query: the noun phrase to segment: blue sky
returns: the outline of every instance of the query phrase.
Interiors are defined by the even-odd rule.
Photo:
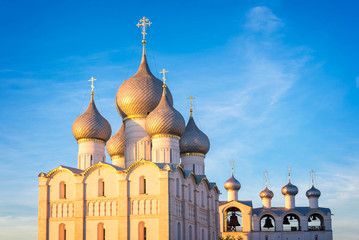
[[[88,107],[91,89],[88,80],[92,75],[98,79],[95,83],[95,98],[98,109],[109,121],[115,134],[122,121],[115,108],[115,95],[120,84],[135,73],[139,65],[141,53],[141,34],[135,23],[145,14],[153,23],[148,32],[147,54],[151,70],[159,78],[162,67],[168,69],[167,82],[174,97],[175,106],[187,120],[189,116],[188,95],[195,96],[194,114],[197,124],[211,139],[211,149],[206,159],[206,172],[210,181],[215,181],[222,192],[221,199],[227,199],[223,184],[230,174],[230,159],[235,158],[235,175],[242,185],[239,195],[242,200],[252,200],[256,207],[262,206],[258,194],[264,187],[264,170],[269,170],[269,186],[274,192],[273,206],[284,206],[284,199],[279,189],[287,183],[287,165],[292,167],[293,183],[298,186],[297,206],[308,206],[305,192],[310,186],[310,169],[316,170],[316,185],[321,191],[320,205],[332,209],[335,239],[355,240],[358,234],[359,169],[359,74],[357,57],[359,52],[358,11],[359,5],[353,1],[247,1],[155,1],[134,1],[130,3],[115,1],[4,1],[0,10],[0,81],[1,91],[0,150],[1,154],[0,239],[35,239],[37,232],[37,175],[61,165],[76,166],[77,144],[71,133],[72,122]]]

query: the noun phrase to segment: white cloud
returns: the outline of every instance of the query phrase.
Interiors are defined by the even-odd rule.
[[[252,8],[247,14],[247,21],[245,26],[253,31],[260,32],[271,32],[275,31],[285,25],[284,24],[283,21],[275,15],[273,14],[272,10],[267,7],[263,6],[259,6]]]

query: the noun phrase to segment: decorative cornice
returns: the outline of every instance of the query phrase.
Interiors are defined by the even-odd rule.
[[[142,158],[141,160],[137,161],[132,164],[125,170],[123,172],[127,174],[131,169],[139,165],[144,164],[149,164],[156,167],[157,170],[161,170],[157,165],[150,161],[145,160]]]
[[[52,170],[48,173],[46,175],[47,178],[51,176],[53,173],[58,172],[67,172],[74,176],[75,176],[75,173],[74,173],[70,170],[66,168],[64,168],[60,165],[59,167]]]
[[[147,118],[148,115],[130,115],[126,117],[123,119],[123,122],[129,119],[141,118],[139,119]]]
[[[206,155],[202,153],[183,153],[179,155],[181,156],[179,157],[188,156],[192,156],[190,155],[199,156],[205,157]]]
[[[172,134],[156,134],[152,136],[151,139],[160,138],[172,138],[180,140],[180,137]]]
[[[106,143],[104,140],[91,138],[82,138],[78,140],[77,143],[79,144],[85,142],[91,141],[96,142]]]
[[[111,169],[115,171],[116,172],[121,172],[119,171],[112,166],[108,164],[102,163],[101,161],[97,163],[98,164],[93,165],[85,170],[81,175],[83,175],[83,176],[87,174],[88,171],[89,173],[89,171],[98,167],[106,167]]]

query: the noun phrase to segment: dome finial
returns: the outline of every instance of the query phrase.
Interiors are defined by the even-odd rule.
[[[166,86],[166,85],[165,81],[166,83],[165,74],[169,72],[170,71],[166,71],[163,67],[163,69],[160,73],[164,74],[163,75],[162,80],[163,78],[163,87],[165,90]]]
[[[268,178],[267,180],[268,176],[268,171],[266,170],[264,171],[265,175],[265,183],[266,189],[268,184],[267,185],[268,181]]]
[[[146,44],[145,35],[147,34],[146,31],[147,25],[149,26],[153,23],[149,21],[149,19],[144,16],[142,19],[140,19],[136,26],[140,27],[141,28],[142,28],[141,34],[143,35],[143,41],[142,39],[143,47],[143,55],[145,55],[145,42]]]
[[[311,170],[312,186],[314,186],[314,172],[315,174],[314,170]]]
[[[192,96],[189,96],[191,97],[186,98],[190,100],[190,117],[193,117],[193,104],[192,100],[196,98]]]
[[[233,175],[234,164],[235,160],[233,158],[230,160],[231,166],[231,174]]]
[[[98,80],[93,78],[95,77],[91,77],[91,79],[87,81],[90,81],[91,83],[91,89],[92,87],[91,94],[91,101],[93,101],[94,91],[94,84],[93,86],[94,81]]]
[[[292,167],[288,166],[288,177],[290,183],[291,177],[291,168]]]

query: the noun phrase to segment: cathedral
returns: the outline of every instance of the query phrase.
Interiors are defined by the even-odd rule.
[[[299,189],[290,182],[281,189],[285,199],[285,207],[271,207],[271,200],[275,194],[266,187],[260,194],[264,205],[260,208],[253,208],[251,201],[238,200],[238,192],[241,186],[234,176],[232,167],[232,176],[224,184],[228,194],[228,201],[219,201],[219,191],[215,182],[210,182],[205,173],[205,158],[210,148],[210,142],[206,134],[196,125],[191,104],[188,122],[173,106],[173,98],[165,80],[166,69],[162,71],[163,81],[155,77],[151,72],[147,62],[145,46],[146,29],[151,23],[144,16],[137,25],[142,28],[143,40],[142,59],[137,73],[119,86],[115,99],[116,108],[122,119],[122,125],[113,136],[110,124],[100,113],[95,104],[93,81],[97,80],[91,77],[92,89],[89,105],[85,112],[73,122],[72,133],[78,144],[77,167],[71,167],[62,165],[48,172],[39,173],[38,240],[153,240],[157,239],[186,240],[214,240],[220,238],[232,237],[239,239],[332,240],[330,209],[317,206],[320,191],[313,186],[306,194],[309,199],[309,207],[295,207],[295,196]],[[106,160],[105,149],[112,160]]]

